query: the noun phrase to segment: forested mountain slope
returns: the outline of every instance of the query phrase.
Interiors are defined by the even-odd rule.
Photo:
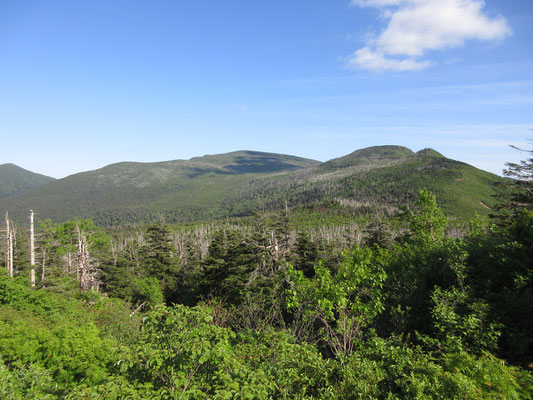
[[[238,151],[230,153],[193,158],[189,160],[177,160],[153,163],[124,162],[110,165],[97,170],[72,175],[17,197],[0,202],[0,210],[8,210],[15,219],[24,219],[28,209],[32,207],[41,219],[48,218],[59,221],[75,217],[89,217],[103,225],[147,221],[162,216],[171,221],[192,221],[204,218],[228,215],[219,207],[221,202],[231,196],[242,183],[261,176],[268,176],[318,165],[318,161],[293,156],[249,151]]]
[[[498,187],[505,179],[461,162],[449,159],[432,149],[425,149],[415,153],[405,147],[395,146],[378,146],[356,151],[346,156],[328,161],[310,169],[295,172],[289,175],[257,179],[247,184],[240,193],[241,200],[240,205],[246,209],[254,198],[260,198],[273,208],[280,207],[286,199],[293,206],[314,204],[327,201],[336,203],[346,208],[362,209],[367,211],[389,209],[412,204],[421,188],[427,188],[436,193],[440,205],[448,215],[463,218],[471,217],[476,212],[486,214],[495,203]]]
[[[44,185],[45,184],[54,181],[54,178],[32,172],[24,169],[13,164],[2,164],[0,167],[0,199],[19,194],[24,192],[32,188]]]
[[[449,159],[430,149],[414,152],[404,147],[396,146],[377,146],[356,151],[346,156],[321,163],[317,161],[286,155],[246,151],[156,163],[118,163],[93,171],[73,175],[9,199],[0,200],[0,211],[7,210],[17,219],[25,218],[28,209],[32,208],[40,217],[61,221],[75,217],[93,218],[98,224],[107,225],[155,220],[160,217],[171,223],[193,222],[214,218],[249,215],[261,207],[280,209],[287,202],[292,208],[326,203],[333,203],[348,209],[372,211],[412,204],[420,188],[427,188],[433,191],[447,214],[461,218],[473,216],[475,211],[484,215],[494,203],[498,183],[504,179],[466,164]]]

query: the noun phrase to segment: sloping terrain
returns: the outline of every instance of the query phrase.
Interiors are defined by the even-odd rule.
[[[425,149],[415,153],[405,147],[395,146],[377,146],[356,151],[346,156],[328,161],[316,167],[269,179],[260,178],[247,184],[240,193],[240,205],[244,210],[252,204],[254,198],[259,198],[272,208],[281,207],[286,199],[292,206],[310,205],[326,201],[335,202],[345,207],[362,208],[368,210],[394,207],[412,204],[421,188],[428,188],[436,194],[440,205],[448,215],[461,218],[469,218],[474,216],[476,212],[481,215],[486,215],[495,204],[498,186],[505,179],[461,162],[449,159],[432,149]]]
[[[24,169],[13,164],[2,164],[0,167],[0,199],[19,194],[24,192],[32,188],[38,187],[55,180],[54,178],[32,172]]]
[[[240,151],[219,155],[211,155],[184,160],[150,163],[140,163],[128,162],[113,164],[97,170],[72,175],[18,196],[0,201],[0,210],[8,210],[14,218],[22,221],[31,207],[40,219],[50,218],[56,222],[76,217],[92,218],[101,225],[111,225],[124,223],[149,221],[162,216],[171,222],[191,221],[230,214],[226,210],[220,210],[220,203],[231,195],[242,183],[253,179],[316,166],[320,162],[303,158],[284,155],[249,151]]]
[[[391,208],[412,204],[420,188],[428,188],[435,193],[440,204],[448,215],[463,218],[473,217],[474,213],[486,214],[494,203],[497,186],[504,179],[466,164],[449,159],[429,148],[415,153],[405,147],[395,146],[377,146],[356,151],[346,156],[323,163],[303,158],[277,154],[244,151],[157,163],[118,163],[93,171],[73,175],[0,202],[0,211],[7,210],[16,218],[23,219],[31,207],[41,219],[48,218],[59,221],[77,217],[87,217],[102,225],[113,225],[135,222],[144,222],[163,217],[167,222],[178,223],[201,221],[206,219],[249,215],[261,206],[270,209],[282,208],[286,201],[290,206],[297,207],[333,202],[348,208],[363,208],[369,212],[385,207]]]

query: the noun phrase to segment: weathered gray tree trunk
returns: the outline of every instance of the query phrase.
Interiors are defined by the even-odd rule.
[[[10,229],[9,244],[9,274],[12,278],[14,274],[14,242],[15,242],[13,229]]]
[[[11,228],[11,224],[8,216],[8,212],[6,212],[6,239],[6,269],[8,274],[13,278],[13,231]]]
[[[31,209],[30,212],[30,275],[31,287],[35,287],[36,283],[35,272],[35,261],[34,228],[34,213]]]
[[[78,273],[80,284],[80,289],[85,292],[94,289],[98,289],[97,273],[97,269],[96,269],[88,251],[87,237],[81,231],[78,225],[77,228],[78,244],[77,249]]]
[[[77,277],[80,282],[80,288],[85,292],[86,284],[86,276],[87,252],[85,237],[81,233],[79,226],[76,226],[77,234]]]
[[[46,250],[43,245],[42,257],[41,274],[41,287],[44,288],[45,286],[45,272],[46,254]]]
[[[10,255],[9,251],[10,243],[10,233],[9,224],[8,213],[7,211],[5,216],[6,230],[6,249],[5,258],[6,256],[5,264],[7,273],[9,274],[9,269]]]
[[[72,270],[72,255],[70,249],[67,254],[67,275],[68,273],[69,275]]]

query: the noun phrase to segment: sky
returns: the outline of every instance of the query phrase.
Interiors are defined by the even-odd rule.
[[[165,161],[246,149],[295,155],[325,161],[370,146],[391,144],[406,146],[415,151],[430,147],[452,158],[501,175],[505,162],[522,160],[526,156],[508,145],[531,149],[533,122],[533,0],[269,0],[192,1],[178,0],[0,0],[0,164],[13,163],[32,171],[58,178],[122,161]]]

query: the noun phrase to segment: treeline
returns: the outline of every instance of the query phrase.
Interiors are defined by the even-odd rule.
[[[15,236],[13,277],[0,274],[0,399],[40,398],[45,399],[198,399],[283,398],[287,399],[444,398],[532,398],[533,389],[533,268],[533,214],[523,200],[513,213],[490,223],[479,218],[464,226],[460,235],[447,235],[447,221],[430,192],[421,190],[413,210],[404,212],[396,224],[384,219],[365,226],[352,225],[295,229],[290,209],[243,220],[181,228],[158,223],[143,227],[134,226],[104,230],[85,219],[56,224],[46,220],[36,234],[38,269],[36,288],[30,290],[27,231],[18,227]]]

